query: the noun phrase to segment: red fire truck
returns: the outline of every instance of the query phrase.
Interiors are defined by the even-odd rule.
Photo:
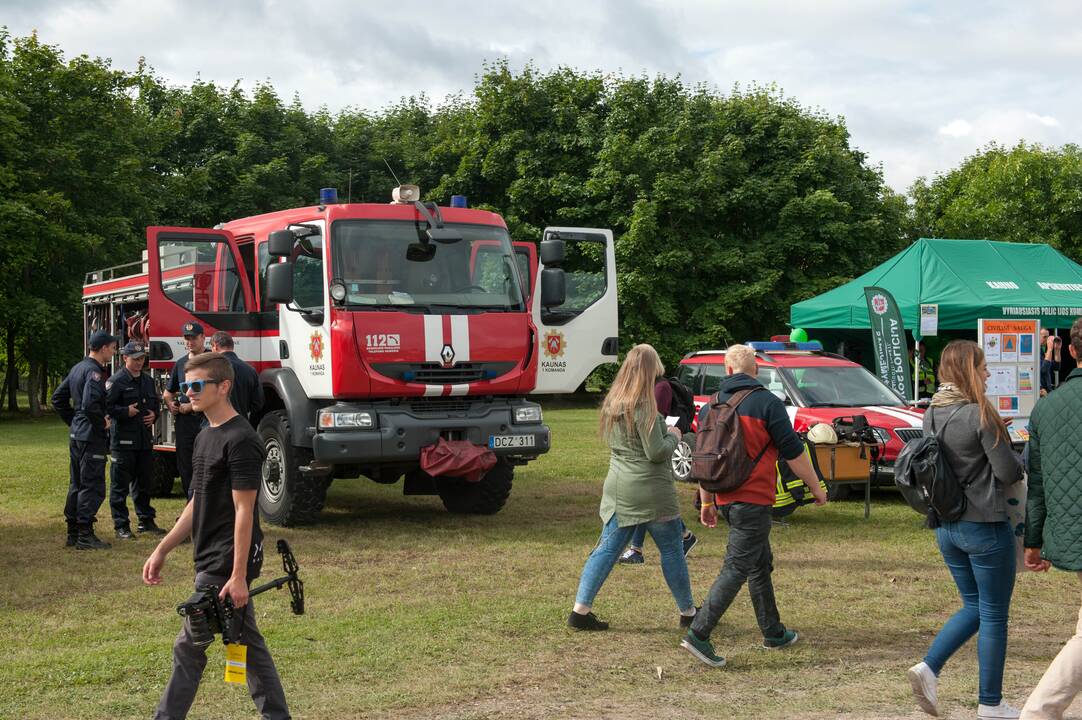
[[[607,229],[546,227],[541,243],[512,242],[499,214],[465,207],[465,199],[455,195],[449,208],[420,202],[417,186],[396,187],[391,204],[338,204],[332,190],[321,193],[321,204],[240,219],[211,228],[150,227],[143,262],[88,273],[83,295],[86,334],[101,327],[121,337],[150,343],[150,367],[161,386],[184,349],[181,326],[197,320],[209,334],[222,329],[233,335],[238,355],[259,370],[267,403],[255,421],[266,448],[260,509],[267,521],[284,525],[311,521],[321,510],[332,479],[365,476],[383,484],[404,479],[404,494],[438,494],[451,512],[496,513],[509,497],[514,469],[548,451],[551,437],[538,406],[528,394],[574,392],[597,365],[615,361],[617,350],[617,300],[613,234]],[[475,483],[451,476],[432,477],[420,468],[421,451],[443,438],[488,447],[496,456],[496,465]],[[170,414],[163,413],[156,431],[156,485],[171,492],[176,474]]]

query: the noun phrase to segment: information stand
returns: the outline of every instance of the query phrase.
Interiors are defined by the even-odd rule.
[[[1043,350],[1039,345],[1040,324],[1038,320],[1014,320],[980,319],[978,323],[978,341],[983,349],[989,375],[986,395],[1003,418],[1011,418],[1008,430],[1013,444],[1024,444],[1029,439],[1028,422],[1039,397],[1040,385],[1040,363]]]

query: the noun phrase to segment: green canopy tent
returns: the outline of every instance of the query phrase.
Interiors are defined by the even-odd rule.
[[[864,287],[877,286],[889,290],[898,303],[905,327],[911,331],[919,329],[920,304],[938,304],[938,327],[942,330],[976,331],[978,318],[1039,319],[1043,327],[1066,327],[1082,314],[1082,267],[1046,244],[1009,243],[984,240],[931,239],[922,238],[874,269],[846,284],[791,307],[791,326],[832,330],[865,330],[870,329]]]

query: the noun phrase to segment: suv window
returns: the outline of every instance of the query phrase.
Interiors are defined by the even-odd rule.
[[[703,384],[701,395],[712,395],[718,391],[721,381],[726,375],[725,365],[720,364],[704,365]],[[763,386],[772,391],[778,390],[785,391],[781,378],[775,367],[758,366],[757,379]]]
[[[702,374],[703,365],[699,364],[681,364],[675,378],[690,389],[693,395],[701,394],[699,390],[700,381]]]

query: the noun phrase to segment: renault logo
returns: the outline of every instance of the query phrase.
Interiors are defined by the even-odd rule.
[[[453,347],[449,344],[445,344],[440,352],[440,356],[444,366],[449,367],[452,365],[455,357],[455,353]]]

